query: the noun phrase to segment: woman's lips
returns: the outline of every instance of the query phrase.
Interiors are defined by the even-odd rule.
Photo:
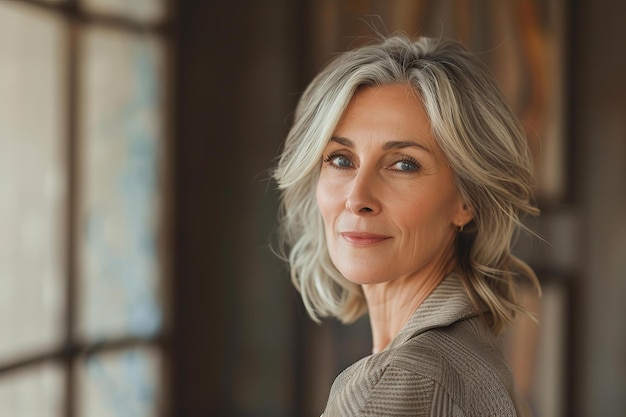
[[[359,232],[343,232],[339,234],[350,244],[354,246],[368,246],[376,244],[381,242],[390,238],[389,236],[380,235],[378,234]]]

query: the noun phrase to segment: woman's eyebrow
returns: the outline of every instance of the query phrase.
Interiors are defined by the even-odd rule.
[[[338,137],[332,136],[329,142],[336,142],[342,145],[349,147],[353,147],[354,145],[353,141],[350,140],[350,139],[343,137]]]
[[[411,141],[390,141],[383,144],[382,149],[386,151],[394,149],[401,149],[409,147],[415,147],[430,153],[432,151],[425,146],[417,142]],[[354,142],[348,138],[337,136],[331,137],[330,142],[335,142],[341,145],[348,147],[354,147]]]
[[[431,152],[428,148],[421,144],[417,142],[411,141],[389,141],[391,142],[387,142],[382,146],[383,150],[400,149],[410,147],[416,147],[430,153]]]

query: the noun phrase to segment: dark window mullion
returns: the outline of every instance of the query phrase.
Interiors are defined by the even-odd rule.
[[[76,338],[75,340],[77,305],[78,259],[78,220],[79,208],[78,171],[79,163],[78,158],[80,154],[78,147],[79,96],[80,32],[81,27],[72,11],[78,10],[77,0],[69,0],[66,22],[68,26],[67,35],[67,76],[66,80],[67,92],[66,100],[67,114],[67,177],[68,185],[67,224],[66,269],[67,273],[66,292],[66,304],[64,336],[64,349],[68,354],[64,355],[63,366],[65,374],[64,410],[63,415],[67,417],[75,417],[77,413],[75,358]]]
[[[106,352],[110,352],[148,346],[158,346],[160,349],[165,343],[165,336],[157,335],[158,336],[145,338],[139,337],[121,337],[99,342],[89,343],[82,343],[75,341],[71,344],[65,344],[57,349],[49,349],[37,354],[33,354],[17,358],[7,363],[0,365],[0,374],[4,375],[10,372],[17,371],[26,368],[52,362],[63,362],[74,360],[80,356],[85,357]]]

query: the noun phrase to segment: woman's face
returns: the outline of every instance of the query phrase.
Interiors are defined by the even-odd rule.
[[[451,261],[457,225],[464,224],[471,219],[471,213],[456,188],[452,172],[434,140],[427,115],[413,90],[407,85],[386,86],[361,88],[353,97],[325,149],[317,190],[317,201],[324,221],[326,238],[331,259],[340,272],[350,281],[360,284],[375,284],[403,278],[411,279],[446,273]]]

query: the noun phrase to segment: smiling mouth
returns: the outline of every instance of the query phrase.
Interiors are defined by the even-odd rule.
[[[344,232],[340,234],[346,242],[354,246],[369,246],[377,244],[383,242],[391,237],[387,236],[369,233],[355,232]]]

